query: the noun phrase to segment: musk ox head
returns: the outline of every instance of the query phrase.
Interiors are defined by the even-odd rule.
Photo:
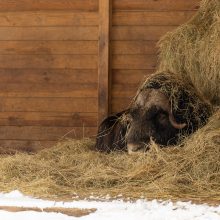
[[[167,146],[165,145],[169,145],[176,144],[178,138],[178,134],[186,127],[186,123],[177,123],[173,115],[171,105],[167,96],[164,95],[160,90],[154,89],[147,89],[139,92],[132,107],[130,111],[130,121],[129,126],[127,130],[126,137],[127,149],[130,154],[137,151],[145,151],[149,148],[148,144],[150,141],[152,138],[157,144]]]
[[[209,102],[206,101],[197,91],[192,84],[186,81],[180,76],[178,74],[174,74],[170,72],[159,72],[147,78],[147,79],[140,88],[131,106],[131,120],[126,135],[127,148],[130,153],[137,151],[144,151],[148,149],[148,144],[151,138],[156,143],[162,146],[172,145],[175,144],[184,137],[189,135],[205,124],[212,113],[212,108]]]

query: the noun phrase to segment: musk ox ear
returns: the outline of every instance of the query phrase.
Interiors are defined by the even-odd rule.
[[[95,146],[98,151],[106,152],[110,152],[116,150],[126,150],[125,137],[126,132],[127,128],[127,124],[124,122],[122,122],[121,117],[129,111],[127,110],[126,110],[110,116],[104,119],[99,126],[97,135],[96,140],[96,146]]]

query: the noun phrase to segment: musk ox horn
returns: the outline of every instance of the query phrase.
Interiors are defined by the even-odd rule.
[[[177,129],[183,129],[186,125],[186,123],[177,123],[171,111],[167,112],[169,113],[169,120],[172,126]]]
[[[148,90],[143,91],[145,90],[140,91],[136,98],[136,104],[137,104],[144,107],[145,109],[149,109],[152,105],[157,106],[161,108],[168,113],[169,117],[169,120],[172,126],[177,129],[183,129],[186,125],[186,123],[177,123],[173,115],[171,105],[169,100],[167,96],[157,89],[146,89]]]

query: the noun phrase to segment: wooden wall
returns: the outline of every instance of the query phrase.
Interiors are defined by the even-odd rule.
[[[112,35],[111,40],[113,57],[112,58],[112,77],[113,81],[112,90],[112,111],[115,112],[122,110],[128,106],[138,87],[143,80],[144,76],[151,74],[155,71],[157,64],[157,51],[156,44],[160,37],[169,31],[171,31],[181,24],[190,19],[198,8],[199,0],[119,0],[114,0],[113,3]]]
[[[198,0],[83,0],[0,0],[0,146],[5,148],[36,149],[53,145],[56,141],[65,137],[79,137],[95,135],[98,117],[104,108],[110,108],[114,112],[126,108],[144,76],[153,73],[157,64],[157,51],[155,46],[158,39],[164,34],[190,18],[198,7]],[[111,97],[110,101],[105,96],[100,104],[99,99],[106,85],[110,85],[106,94]],[[101,1],[111,5],[109,13],[103,13],[99,10],[106,10],[105,5],[100,6]],[[103,54],[102,46],[109,56]],[[103,27],[109,22],[109,29]],[[105,31],[110,31],[106,37]]]
[[[25,148],[29,147],[34,148],[44,147],[53,144],[53,142],[63,137],[76,137],[89,136],[95,134],[97,123],[97,86],[98,26],[99,22],[98,5],[98,0],[7,0],[0,0],[0,119],[0,146],[8,147]]]

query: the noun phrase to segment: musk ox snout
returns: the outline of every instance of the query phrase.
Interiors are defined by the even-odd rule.
[[[134,143],[129,143],[128,142],[127,147],[128,154],[133,154],[138,152],[142,152],[142,153],[146,152],[149,148],[149,144],[148,146],[146,143],[132,144]]]
[[[146,152],[149,148],[149,143],[152,138],[157,144],[163,145],[174,144],[174,140],[176,139],[176,136],[180,129],[175,128],[170,121],[169,117],[169,113],[158,106],[154,105],[147,109],[143,108],[143,106],[139,106],[134,108],[131,112],[131,119],[126,135],[127,149],[128,153],[138,152]]]

